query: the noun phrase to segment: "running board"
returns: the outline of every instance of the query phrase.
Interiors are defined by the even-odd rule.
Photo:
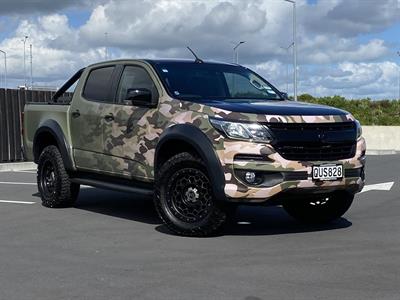
[[[77,177],[73,178],[70,178],[70,181],[74,183],[105,189],[118,191],[122,192],[135,193],[140,194],[144,196],[153,196],[153,189],[149,188],[132,186],[132,185],[121,184],[119,183],[107,182],[90,178],[82,178]]]

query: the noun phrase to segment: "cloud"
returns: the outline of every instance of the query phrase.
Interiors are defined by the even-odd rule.
[[[318,1],[316,5],[312,6],[312,12],[309,6],[302,6],[300,13],[301,19],[307,32],[313,32],[321,34],[330,34],[347,38],[356,36],[362,33],[369,33],[381,30],[392,24],[399,22],[400,10],[400,0],[353,0],[349,1],[341,0],[333,0],[331,1]]]
[[[55,12],[62,9],[73,7],[80,8],[93,6],[96,3],[101,2],[94,0],[17,0],[19,1],[11,0],[1,0],[1,6],[0,15],[11,15],[9,14],[18,15],[28,15],[34,13],[46,13]]]
[[[23,77],[22,57],[23,51],[21,39],[26,35],[30,36],[26,45],[33,44],[34,77],[36,82],[51,82],[58,84],[78,69],[91,63],[104,59],[105,45],[109,47],[112,58],[129,57],[159,58],[164,57],[192,57],[185,47],[189,45],[204,59],[232,61],[234,41],[247,41],[239,49],[240,62],[253,68],[282,89],[286,89],[287,76],[286,71],[292,60],[291,52],[281,49],[292,42],[292,6],[284,1],[264,0],[177,1],[169,0],[93,0],[79,1],[37,1],[36,16],[23,17],[14,31],[9,33],[9,37],[0,42],[0,48],[6,50],[9,56],[9,67],[11,82],[21,84]],[[378,92],[384,88],[386,94],[392,93],[397,81],[390,71],[394,67],[388,58],[392,46],[381,38],[365,39],[361,43],[359,37],[364,33],[382,30],[399,20],[398,0],[362,1],[347,1],[343,0],[319,1],[315,4],[310,4],[305,0],[298,0],[298,45],[300,92],[315,91],[321,94],[338,93],[345,95],[355,95],[362,92],[372,95],[380,94],[370,91],[373,85]],[[63,12],[51,13],[67,7],[76,7],[78,4],[90,10],[90,17],[81,27],[71,26],[71,21]],[[5,10],[11,13],[11,1],[5,0]],[[375,82],[382,82],[382,89]]]
[[[344,95],[351,98],[369,97],[375,99],[395,99],[398,94],[398,87],[396,83],[398,79],[399,69],[395,63],[390,61],[381,61],[383,62],[363,63],[359,63],[345,62],[331,67],[324,70],[314,70],[310,71],[307,77],[303,77],[303,90],[307,90],[308,93],[315,94],[316,89],[320,96],[335,95]]]
[[[46,81],[50,79],[51,81],[64,80],[78,69],[87,64],[99,60],[103,53],[103,49],[87,49],[81,52],[63,48],[62,42],[66,41],[65,37],[67,37],[71,43],[77,44],[77,32],[69,26],[68,19],[65,15],[53,14],[40,17],[34,22],[26,20],[21,22],[15,32],[14,37],[8,38],[2,41],[0,45],[7,53],[8,73],[10,79],[18,79],[18,85],[23,84],[23,55],[24,51],[23,42],[23,37],[27,35],[29,37],[26,41],[25,49],[26,51],[26,68],[29,69],[30,58],[29,55],[29,45],[33,46],[33,69],[35,77],[35,81]]]

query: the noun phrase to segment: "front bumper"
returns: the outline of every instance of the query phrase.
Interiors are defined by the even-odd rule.
[[[216,151],[224,169],[225,181],[224,191],[228,200],[236,202],[249,202],[260,203],[265,202],[281,193],[291,192],[289,191],[312,193],[328,193],[339,190],[345,190],[353,194],[361,191],[364,185],[364,176],[365,156],[366,146],[364,138],[360,138],[357,143],[356,153],[353,158],[335,161],[294,161],[286,160],[269,145],[239,141],[225,141],[223,150]],[[344,168],[344,176],[342,180],[334,181],[317,182],[311,179],[311,172],[312,166],[318,164],[342,164]],[[253,185],[247,184],[242,178],[241,174],[247,171],[253,171],[263,174],[265,180],[260,185]]]

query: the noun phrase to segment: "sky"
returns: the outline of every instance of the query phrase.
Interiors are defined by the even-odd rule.
[[[29,45],[32,45],[32,77],[34,86],[58,87],[79,69],[92,63],[107,59],[128,58],[193,58],[185,47],[190,46],[202,59],[226,62],[232,62],[234,42],[247,41],[239,47],[239,63],[254,70],[283,91],[293,92],[293,71],[292,48],[285,50],[293,42],[292,21],[293,5],[282,0],[34,0],[0,0],[0,50],[7,52],[8,88],[31,83]],[[400,0],[297,0],[298,94],[307,93],[320,97],[338,95],[349,98],[394,99],[399,97],[400,57],[396,54],[400,49]],[[2,53],[0,53],[0,87],[4,86],[4,66]],[[26,64],[25,73],[23,61],[24,45],[23,40],[26,35]]]

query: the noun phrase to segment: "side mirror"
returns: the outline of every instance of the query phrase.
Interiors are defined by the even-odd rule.
[[[287,92],[280,92],[282,96],[285,100],[289,100],[289,97]]]
[[[133,105],[138,106],[150,107],[153,106],[152,99],[152,94],[150,90],[143,88],[130,88],[132,89],[128,89],[125,99],[127,99],[125,101]]]

